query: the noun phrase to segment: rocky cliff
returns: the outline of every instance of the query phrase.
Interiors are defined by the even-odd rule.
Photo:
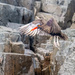
[[[62,28],[62,29],[65,29],[69,27],[72,25],[72,17],[73,17],[75,11],[75,5],[74,4],[75,4],[75,0],[40,0],[40,1],[36,1],[35,7],[36,7],[36,9],[38,10],[38,8],[39,8],[39,11],[37,11],[37,16],[42,16],[48,19],[50,19],[50,17],[54,17]],[[39,7],[41,7],[39,8]],[[42,8],[40,9],[40,8]],[[39,4],[40,4],[40,5]]]
[[[0,75],[75,75],[74,68],[75,68],[74,64],[75,65],[74,61],[75,61],[74,57],[75,57],[75,21],[75,0],[0,0],[0,36]],[[29,36],[25,35],[20,35],[19,30],[18,32],[18,27],[19,27],[28,23],[34,20],[34,16],[39,16],[40,17],[46,18],[46,20],[48,20],[52,17],[54,17],[57,21],[61,27],[63,29],[67,29],[61,31],[66,34],[68,36],[68,40],[65,41],[59,38],[60,47],[58,48],[56,48],[53,44],[53,37],[49,35],[42,31],[41,31],[39,35],[37,35],[34,37]],[[36,11],[35,15],[34,14],[35,10]]]

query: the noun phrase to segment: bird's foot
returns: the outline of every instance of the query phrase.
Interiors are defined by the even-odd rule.
[[[57,41],[57,46],[60,47],[59,41],[58,43]]]
[[[57,47],[58,47],[56,42],[54,42],[54,46]]]
[[[54,43],[54,47],[58,48],[60,51],[60,44],[58,43]]]

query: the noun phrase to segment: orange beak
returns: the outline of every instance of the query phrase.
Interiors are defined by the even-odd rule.
[[[30,30],[32,31],[38,28],[39,27],[34,27],[34,28]]]

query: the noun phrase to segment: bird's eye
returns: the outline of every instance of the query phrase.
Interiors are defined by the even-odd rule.
[[[39,24],[38,26],[40,26]]]

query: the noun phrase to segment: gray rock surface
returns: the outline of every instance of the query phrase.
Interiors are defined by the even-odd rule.
[[[59,24],[62,28],[63,29],[69,28],[72,24],[72,18],[75,12],[75,8],[74,3],[75,5],[75,0],[41,0],[42,4],[41,8],[42,10],[40,12],[48,14],[52,15],[58,22]],[[44,15],[46,14],[44,14],[42,14]],[[39,12],[38,11],[38,13],[39,13]],[[37,13],[37,15],[38,15],[38,14]],[[48,15],[46,15],[46,16],[47,16]]]
[[[75,12],[72,18],[72,22],[75,22]]]
[[[38,13],[41,9],[41,1],[35,1],[35,7],[37,10]]]
[[[0,26],[0,52],[4,52],[4,50],[8,51],[6,52],[11,52],[10,45],[9,46],[10,41],[13,42],[17,42],[21,41],[21,37],[19,33],[19,32],[14,29],[9,28],[2,26]],[[5,48],[6,48],[7,49],[5,49]]]
[[[49,53],[52,53],[52,57],[51,57],[53,60],[52,59],[53,65],[55,64],[55,68],[54,66],[55,70],[54,68],[53,71],[54,72],[58,75],[75,75],[75,74],[74,70],[75,72],[74,67],[75,69],[74,65],[75,65],[74,63],[75,59],[74,61],[75,53],[75,29],[69,29],[71,28],[64,30],[61,31],[64,33],[68,36],[68,40],[65,41],[61,39],[59,40],[60,46],[60,48],[59,49],[55,47],[54,47],[52,42],[54,41],[50,40],[48,39],[50,38],[46,39],[46,42],[42,43],[41,43],[39,47],[37,45],[36,49],[37,53],[41,55],[45,55]],[[56,66],[56,61],[57,61],[57,65]],[[58,64],[58,67],[56,67],[57,66]]]
[[[0,2],[9,4],[17,6],[25,7],[29,9],[33,9],[34,5],[34,0],[0,0]]]
[[[63,20],[63,17],[62,19],[60,18],[56,15],[48,13],[40,12],[38,12],[37,15],[38,17],[42,17],[46,19],[47,21],[51,20],[49,19],[53,17],[54,19],[55,17],[55,21],[56,19],[58,23],[60,21],[58,20]]]
[[[32,15],[33,15],[32,11],[29,10],[24,7],[19,7],[7,4],[3,3],[0,3],[0,25],[2,25],[6,26],[7,22],[21,23],[25,24],[26,23],[30,22],[32,19]]]

